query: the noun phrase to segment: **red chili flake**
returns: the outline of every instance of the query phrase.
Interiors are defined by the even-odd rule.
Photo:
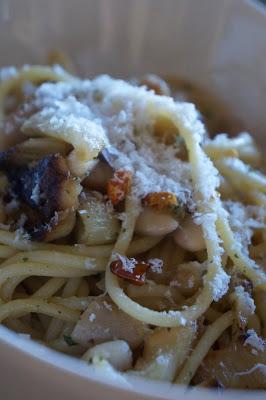
[[[125,257],[120,257],[120,259],[114,261],[110,264],[110,268],[113,274],[119,277],[129,281],[131,283],[136,285],[141,286],[145,284],[146,274],[147,271],[150,266],[149,264],[143,261],[138,261],[134,259],[129,259]]]
[[[107,194],[113,205],[117,205],[119,203],[124,200],[129,191],[132,181],[132,173],[129,171],[123,170],[121,169],[114,172],[114,176],[108,181],[107,186]]]
[[[176,206],[177,206],[177,199],[175,195],[169,192],[152,192],[148,194],[142,199],[142,201],[144,206],[147,206],[160,210],[167,208],[172,208]]]

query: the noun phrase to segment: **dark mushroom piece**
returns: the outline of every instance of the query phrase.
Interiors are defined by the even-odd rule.
[[[27,165],[16,165],[16,160],[9,155],[6,158],[6,153],[0,155],[0,168],[5,171],[8,178],[11,196],[19,200],[21,204],[21,209],[26,215],[27,219],[24,227],[33,240],[43,240],[47,241],[55,239],[55,235],[50,234],[60,225],[60,237],[65,236],[72,230],[75,222],[75,211],[78,206],[78,195],[80,192],[80,186],[77,180],[71,177],[66,161],[60,154],[54,154],[45,157],[38,162]]]

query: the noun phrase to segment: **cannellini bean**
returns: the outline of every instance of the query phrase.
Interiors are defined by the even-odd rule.
[[[200,226],[194,223],[191,217],[187,217],[179,228],[175,231],[174,236],[175,242],[183,248],[191,252],[197,252],[195,251],[205,250],[206,246],[204,239],[202,230]]]
[[[138,234],[152,236],[158,236],[165,235],[169,233],[174,231],[178,226],[178,222],[169,214],[164,212],[159,212],[148,207],[143,209],[138,218],[135,229]]]
[[[91,348],[83,355],[82,359],[84,360],[91,361],[93,358],[98,357],[102,358],[108,361],[112,366],[118,370],[122,371],[126,370],[130,368],[132,363],[132,352],[127,342],[122,340],[114,340],[116,341],[111,341],[99,344]]]

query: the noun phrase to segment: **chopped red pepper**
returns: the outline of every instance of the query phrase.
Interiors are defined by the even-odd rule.
[[[147,206],[160,210],[167,208],[172,208],[176,206],[177,206],[177,197],[173,194],[169,192],[152,192],[148,194],[142,199],[142,201],[144,206]]]
[[[108,181],[107,186],[107,194],[113,205],[117,205],[119,203],[124,200],[130,189],[130,188],[132,181],[132,173],[129,171],[123,170],[121,169],[114,172],[114,176]]]
[[[120,256],[118,260],[113,261],[110,265],[110,268],[113,274],[117,275],[119,277],[129,281],[131,283],[136,285],[141,286],[145,284],[146,274],[147,271],[150,266],[149,263],[142,261],[138,261],[134,259],[129,259],[125,257]]]

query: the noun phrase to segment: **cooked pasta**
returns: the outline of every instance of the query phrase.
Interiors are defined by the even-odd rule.
[[[25,333],[45,345],[90,363],[116,369],[125,376],[133,375],[175,384],[266,389],[266,269],[264,259],[266,251],[266,178],[261,170],[253,170],[261,165],[260,154],[251,136],[247,132],[231,138],[222,133],[212,138],[205,128],[200,114],[193,104],[175,101],[166,82],[151,74],[132,84],[105,76],[91,80],[80,80],[57,66],[46,67],[34,66],[4,72],[0,87],[1,148],[0,159],[0,298],[0,322],[19,333]],[[50,58],[51,64],[56,60],[68,67],[69,61],[60,53],[54,52]],[[243,363],[238,362],[238,352],[243,351]]]

